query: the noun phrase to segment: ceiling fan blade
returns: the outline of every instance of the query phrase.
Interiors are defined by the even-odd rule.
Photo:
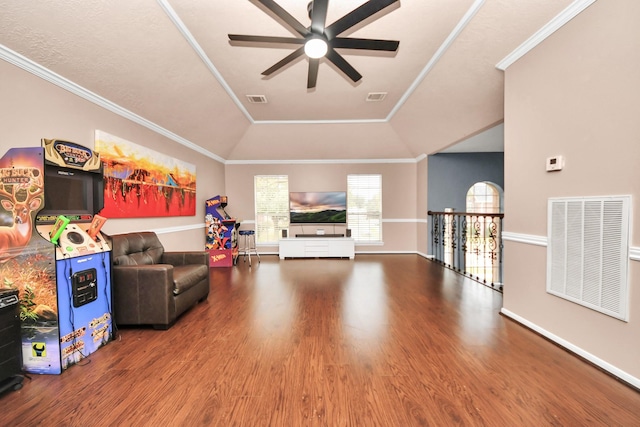
[[[395,51],[399,48],[399,41],[387,40],[366,39],[352,38],[342,38],[338,37],[331,40],[330,43],[333,48],[363,49],[366,50]]]
[[[271,67],[261,73],[263,75],[268,76],[270,75],[279,69],[283,67],[297,58],[304,54],[304,47],[301,47],[296,50]]]
[[[304,44],[306,39],[291,37],[279,37],[265,36],[243,35],[229,34],[228,36],[231,41],[251,42],[270,43],[298,44]]]
[[[303,36],[309,35],[309,30],[273,0],[258,0],[259,2],[271,11],[293,29],[297,32]]]
[[[328,0],[313,0],[311,4],[312,7],[310,15],[311,19],[311,28],[313,33],[321,35],[324,33],[327,12],[328,6]]]
[[[359,81],[362,77],[344,58],[333,49],[329,47],[327,54],[324,56],[328,59],[350,78],[355,82]]]
[[[398,1],[399,0],[370,0],[325,28],[325,33],[328,39],[332,39],[343,32],[387,7]]]
[[[315,88],[317,80],[319,65],[320,62],[319,59],[311,58],[309,58],[309,65],[308,78],[307,87],[308,89]]]

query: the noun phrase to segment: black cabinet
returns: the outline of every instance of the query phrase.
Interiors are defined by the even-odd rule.
[[[0,393],[10,389],[17,390],[21,388],[23,378],[21,374],[21,341],[19,311],[19,298],[17,290],[9,289],[0,289]]]

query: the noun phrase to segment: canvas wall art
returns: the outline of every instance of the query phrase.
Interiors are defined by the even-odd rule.
[[[104,208],[100,215],[110,218],[159,217],[162,216],[194,216],[196,209],[196,170],[195,166],[96,129],[94,150],[100,154],[104,169],[105,186],[104,195]]]

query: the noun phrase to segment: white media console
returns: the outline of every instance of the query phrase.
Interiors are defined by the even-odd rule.
[[[329,257],[354,259],[355,253],[355,242],[353,238],[337,237],[294,237],[290,238],[284,238],[279,240],[279,259],[292,258],[304,258]]]

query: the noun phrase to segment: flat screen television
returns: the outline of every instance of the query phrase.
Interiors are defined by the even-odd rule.
[[[346,192],[342,191],[333,191],[331,192],[290,192],[289,203],[290,201],[290,224],[346,224],[347,220],[346,209],[347,211]]]

